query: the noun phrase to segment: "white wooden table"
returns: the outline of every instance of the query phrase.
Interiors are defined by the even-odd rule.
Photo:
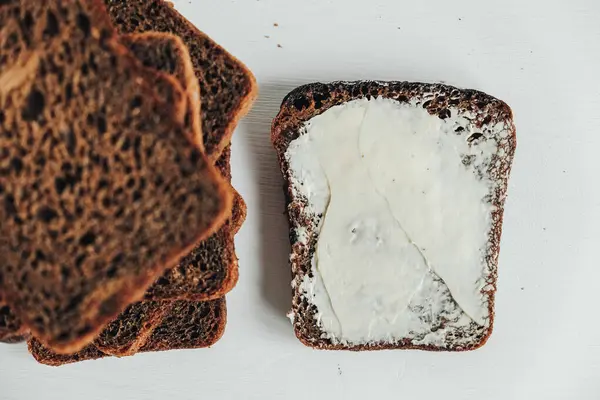
[[[427,398],[497,400],[565,399],[600,400],[600,263],[597,250],[600,236],[600,2],[592,0],[417,1],[379,0],[175,0],[175,7],[254,70],[260,85],[260,96],[250,115],[242,122],[233,140],[233,182],[248,203],[248,219],[236,240],[240,264],[240,284],[228,298],[229,320],[224,338],[213,349],[138,355],[132,358],[100,360],[58,368],[40,366],[30,358],[24,346],[0,345],[0,399],[7,400],[269,399],[423,399]],[[280,173],[269,140],[269,126],[285,94],[297,85],[317,80],[368,79],[439,81],[485,91],[510,103],[516,115],[518,145],[506,210],[500,262],[495,331],[487,345],[479,351],[462,354],[398,351],[355,353],[312,351],[297,342],[285,314],[290,304],[287,226]]]

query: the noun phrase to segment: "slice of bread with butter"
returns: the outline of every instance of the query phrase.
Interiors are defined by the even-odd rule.
[[[510,108],[503,102],[485,93],[438,84],[363,81],[309,84],[295,89],[285,98],[272,127],[272,140],[278,154],[286,185],[287,207],[290,223],[293,306],[290,316],[297,336],[306,345],[323,349],[368,350],[398,348],[459,351],[478,348],[486,342],[492,330],[501,226],[508,179],[516,144],[515,129]]]

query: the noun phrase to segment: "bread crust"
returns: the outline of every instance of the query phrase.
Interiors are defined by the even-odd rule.
[[[510,170],[516,147],[516,132],[513,122],[512,111],[506,103],[479,91],[459,89],[448,85],[422,83],[365,81],[316,83],[298,87],[287,95],[283,101],[279,113],[272,123],[271,139],[279,158],[280,167],[286,182],[284,189],[290,226],[290,240],[292,247],[291,260],[293,295],[292,307],[294,331],[299,340],[306,345],[319,349],[356,351],[390,349],[413,349],[435,351],[456,351],[473,350],[484,345],[492,332],[494,319],[494,303],[497,279],[497,265],[502,227],[502,220]],[[299,285],[306,274],[310,274],[312,258],[318,237],[318,232],[309,232],[309,241],[306,246],[297,239],[295,231],[300,227],[309,227],[311,223],[301,210],[308,204],[306,199],[294,195],[288,161],[284,155],[291,142],[299,136],[304,123],[332,107],[352,100],[379,96],[405,103],[416,99],[431,114],[444,118],[449,107],[472,111],[476,116],[475,125],[483,130],[500,122],[506,123],[511,132],[507,138],[494,138],[504,155],[495,154],[487,173],[497,184],[490,203],[496,208],[492,213],[493,226],[489,233],[486,261],[489,272],[482,294],[486,300],[489,312],[489,326],[481,332],[472,333],[472,340],[454,343],[448,340],[445,347],[415,344],[408,338],[395,343],[377,343],[358,345],[347,345],[335,343],[325,337],[314,319],[316,308],[305,300]]]

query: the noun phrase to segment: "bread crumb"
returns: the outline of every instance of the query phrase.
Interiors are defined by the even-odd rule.
[[[281,44],[277,44],[278,49],[279,48],[282,48],[282,45]]]
[[[275,27],[279,27],[279,24],[278,23],[274,23],[273,26]]]

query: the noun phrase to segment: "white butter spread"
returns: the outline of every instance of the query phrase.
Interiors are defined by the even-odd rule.
[[[307,212],[315,216],[318,239],[312,262],[312,277],[305,275],[300,287],[306,299],[317,308],[317,322],[325,336],[335,342],[361,344],[412,338],[423,344],[442,344],[447,329],[475,324],[487,325],[488,308],[481,291],[485,284],[486,254],[493,208],[489,199],[494,184],[483,173],[496,150],[496,141],[484,139],[470,142],[466,138],[478,131],[468,117],[452,109],[450,117],[443,120],[436,115],[430,115],[419,103],[408,104],[382,98],[354,100],[331,108],[307,122],[300,136],[290,144],[286,153],[294,191],[307,199]],[[308,243],[306,230],[298,232],[299,243]]]

